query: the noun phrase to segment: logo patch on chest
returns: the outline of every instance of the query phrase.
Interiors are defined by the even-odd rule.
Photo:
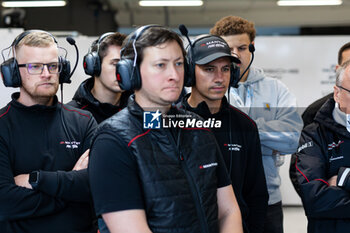
[[[333,154],[329,160],[329,162],[331,162],[337,160],[342,159],[345,157],[341,155],[337,155],[333,156]]]
[[[264,104],[263,102],[264,108],[264,109],[270,111],[271,110],[270,103],[265,102]]]
[[[60,145],[65,145],[66,148],[73,149],[77,149],[79,147],[80,143],[81,142],[71,141],[72,142],[68,141],[60,141]]]
[[[224,144],[224,147],[227,147],[228,151],[241,151],[242,145],[236,144]]]
[[[211,163],[202,165],[199,166],[199,169],[206,169],[211,167],[215,167],[218,166],[218,163],[214,162],[215,163]]]
[[[344,143],[344,141],[339,140],[338,143],[334,142],[333,142],[329,144],[328,145],[328,150],[331,150],[340,146],[340,144]]]

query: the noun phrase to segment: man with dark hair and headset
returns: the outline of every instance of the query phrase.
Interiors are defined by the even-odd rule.
[[[228,45],[221,37],[210,35],[205,36],[201,36],[192,42],[188,48],[187,55],[192,76],[188,80],[187,86],[192,86],[192,91],[182,101],[182,107],[187,110],[192,111],[196,113],[205,119],[211,119],[220,120],[222,123],[221,127],[212,129],[220,148],[231,179],[234,191],[241,210],[244,232],[248,233],[259,233],[263,232],[268,200],[268,195],[262,162],[259,134],[255,122],[247,115],[234,107],[230,106],[225,96],[227,90],[234,77],[234,70],[232,62],[238,63],[240,62],[236,57],[232,56]]]
[[[189,115],[196,121],[203,120],[193,113],[177,109],[171,104],[178,99],[184,83],[184,65],[185,53],[181,38],[174,32],[164,27],[151,25],[140,28],[125,40],[122,57],[117,66],[117,76],[122,89],[135,90],[135,94],[130,97],[128,106],[98,126],[92,146],[89,167],[89,177],[92,194],[97,215],[102,215],[111,233],[138,232],[184,232],[191,233],[242,232],[242,226],[240,212],[222,157],[214,136],[207,128],[160,127],[160,115],[165,114],[170,116]],[[148,119],[151,125],[145,123]]]
[[[113,33],[111,32],[102,35],[101,37],[94,41],[87,55],[85,55],[83,63],[85,74],[92,76],[81,83],[74,96],[72,101],[68,103],[71,106],[86,110],[92,113],[98,124],[116,113],[126,106],[130,92],[123,92],[120,88],[117,81],[115,73],[116,65],[120,59],[120,52],[123,41],[126,37],[126,35],[118,32]]]
[[[266,76],[263,70],[255,67],[249,67],[252,63],[255,42],[256,30],[253,22],[237,16],[226,16],[216,22],[210,31],[211,34],[220,36],[227,42],[230,47],[232,55],[237,57],[241,62],[239,65],[241,73],[241,79],[236,87],[230,89],[229,96],[230,104],[238,108],[246,113],[255,121],[258,128],[261,145],[262,158],[269,196],[266,219],[265,220],[264,233],[283,233],[283,219],[282,198],[280,190],[281,180],[279,173],[279,168],[284,162],[284,155],[296,152],[303,123],[301,118],[297,111],[297,105],[295,97],[283,83],[277,79]]]
[[[57,233],[67,232],[74,233],[91,233],[96,232],[93,222],[93,212],[87,172],[89,150],[92,134],[97,124],[91,114],[59,103],[56,94],[60,83],[70,83],[70,68],[64,58],[58,56],[58,47],[57,42],[53,36],[45,31],[34,30],[24,32],[17,37],[11,46],[14,57],[1,64],[1,72],[5,86],[10,87],[19,87],[20,91],[12,95],[12,101],[0,110],[0,233],[44,232]]]

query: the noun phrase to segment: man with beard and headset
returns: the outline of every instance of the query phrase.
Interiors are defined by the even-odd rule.
[[[13,52],[14,57],[1,64],[1,72],[5,86],[10,87],[19,87],[19,92],[12,94],[12,101],[0,110],[0,228],[2,233],[36,233],[41,232],[60,233],[64,232],[77,233],[93,233],[97,231],[93,223],[94,218],[87,171],[90,143],[92,135],[96,122],[90,113],[59,103],[56,94],[59,84],[70,82],[70,67],[68,61],[58,55],[58,45],[56,39],[48,32],[37,30],[29,30],[19,35],[10,46]]]

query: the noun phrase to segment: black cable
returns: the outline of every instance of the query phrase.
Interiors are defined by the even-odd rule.
[[[60,84],[61,100],[61,104],[63,104],[63,83]]]
[[[251,51],[252,57],[249,64],[239,79],[237,84],[238,84],[245,74],[249,69],[254,59],[254,53],[252,52]]]
[[[231,129],[232,131],[231,124],[231,117],[230,100],[230,90],[231,86],[229,84],[228,91],[228,101],[229,107],[228,105],[229,117],[229,143],[228,148],[230,151],[230,157],[229,174],[231,179],[232,165],[232,156],[233,158],[232,152],[232,148],[229,146],[232,146],[232,134]]]
[[[60,116],[61,122],[67,138],[69,142],[72,142],[73,137],[72,137],[67,129],[66,122],[62,112],[63,112],[63,107],[64,109],[63,102],[63,83],[61,83],[60,89],[61,93],[61,103]]]
[[[181,136],[182,130],[181,128],[178,128],[177,143],[177,150],[179,154],[180,152],[180,160],[182,158],[183,159],[180,149]]]
[[[60,116],[61,121],[64,131],[69,142],[72,142],[73,136],[72,138],[68,130],[67,129],[66,123],[65,119],[63,115],[63,103],[61,103]]]
[[[69,132],[67,129],[67,125],[65,119],[63,115],[63,110],[64,106],[63,101],[63,83],[60,84],[61,98],[61,105],[60,116],[61,122],[67,138],[70,141],[68,142],[72,142],[73,138],[73,137]],[[71,77],[75,71],[79,60],[79,52],[74,39],[70,37],[67,37],[66,39],[69,44],[74,46],[76,51],[76,62],[72,72],[68,75]],[[65,58],[67,55],[67,50],[63,48],[61,49],[64,49],[66,52]]]
[[[253,43],[249,44],[249,52],[250,52],[252,56],[250,62],[247,67],[244,71],[242,75],[238,78],[239,79],[234,81],[232,86],[235,88],[238,88],[238,84],[241,80],[247,71],[249,70],[252,63],[254,59],[254,55],[255,49],[254,45],[252,44]]]

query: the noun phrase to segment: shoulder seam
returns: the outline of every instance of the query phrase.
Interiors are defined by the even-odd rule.
[[[8,113],[11,106],[12,105],[9,105],[6,111],[6,112],[1,115],[0,114],[0,118],[7,114]]]
[[[141,137],[149,133],[151,129],[148,129],[147,131],[143,133],[136,136],[129,141],[128,146],[129,148],[133,142],[140,137]]]
[[[86,105],[81,107],[80,109],[85,109],[88,105],[87,103]]]
[[[64,109],[71,112],[75,112],[79,114],[80,115],[90,118],[90,116],[80,112],[74,109],[71,110],[65,107],[64,104],[61,104],[63,109]]]
[[[257,128],[256,122],[248,115],[237,108],[231,105],[229,105],[229,107],[242,115],[252,123],[255,128]]]
[[[184,130],[205,130],[210,132],[212,131],[208,128],[181,128]]]

